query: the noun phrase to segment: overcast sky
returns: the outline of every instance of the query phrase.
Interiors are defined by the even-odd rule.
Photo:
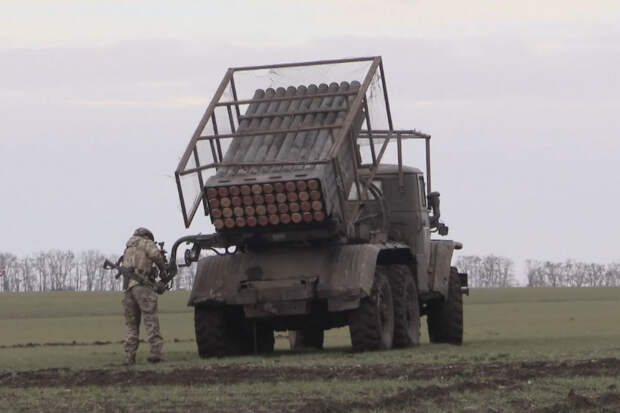
[[[97,249],[119,253],[135,226],[147,226],[169,244],[184,234],[211,231],[207,218],[199,218],[189,231],[184,228],[173,177],[176,164],[226,68],[232,66],[372,55],[383,55],[392,110],[397,128],[418,128],[433,135],[433,187],[442,193],[442,215],[451,229],[451,237],[465,243],[463,254],[501,254],[521,262],[527,258],[608,262],[620,260],[620,139],[620,1],[597,1],[385,1],[229,1],[224,2],[172,1],[54,1],[0,1],[0,250],[23,254],[50,248]]]

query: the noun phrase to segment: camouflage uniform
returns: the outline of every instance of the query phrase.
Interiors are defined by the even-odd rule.
[[[160,360],[163,344],[163,340],[160,334],[158,311],[158,296],[151,288],[141,285],[136,280],[124,280],[125,295],[122,302],[124,310],[127,328],[127,337],[124,345],[128,364],[133,364],[139,341],[139,330],[141,318],[143,316],[151,351],[149,359]],[[162,275],[165,270],[165,261],[156,245],[150,238],[134,235],[128,240],[122,262],[123,267],[133,267],[135,272],[145,276],[151,276],[154,263],[158,266]]]

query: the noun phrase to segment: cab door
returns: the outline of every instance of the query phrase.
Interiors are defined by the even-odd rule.
[[[416,205],[419,226],[415,235],[415,244],[416,248],[415,252],[417,267],[418,279],[420,291],[428,291],[430,288],[428,275],[429,271],[431,250],[430,245],[430,222],[428,206],[428,202],[426,194],[424,178],[422,174],[416,174],[416,190],[417,194]]]
[[[383,183],[383,193],[389,207],[390,234],[388,239],[396,241],[403,242],[409,245],[411,253],[415,258],[415,270],[418,282],[418,288],[421,293],[428,292],[430,289],[428,272],[430,263],[430,223],[423,174],[416,172],[405,172],[403,178],[403,185],[399,184],[398,175],[394,173],[381,176]]]

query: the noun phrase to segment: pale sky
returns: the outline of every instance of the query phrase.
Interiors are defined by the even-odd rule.
[[[501,254],[520,262],[528,258],[559,260],[570,258],[605,263],[620,260],[620,191],[619,187],[620,133],[620,1],[310,1],[237,1],[215,2],[181,1],[0,1],[0,249],[21,254],[49,248],[100,249],[109,253],[122,251],[124,241],[136,226],[152,227],[157,237],[171,244],[179,235],[213,231],[203,216],[187,231],[183,225],[173,175],[176,164],[226,68],[233,66],[382,54],[394,120],[398,128],[417,128],[433,135],[433,187],[442,193],[442,216],[451,229],[451,237],[464,243],[462,254]],[[418,162],[412,148],[406,160]]]

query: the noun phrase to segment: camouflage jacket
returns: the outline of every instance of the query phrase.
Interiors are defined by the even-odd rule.
[[[133,236],[126,242],[126,249],[123,256],[122,263],[123,267],[133,267],[135,271],[142,275],[148,276],[151,274],[153,263],[157,266],[161,272],[165,271],[165,261],[158,247],[154,242],[147,238],[137,236]],[[130,283],[124,282],[124,289],[128,289],[138,284],[135,280],[129,280]]]

